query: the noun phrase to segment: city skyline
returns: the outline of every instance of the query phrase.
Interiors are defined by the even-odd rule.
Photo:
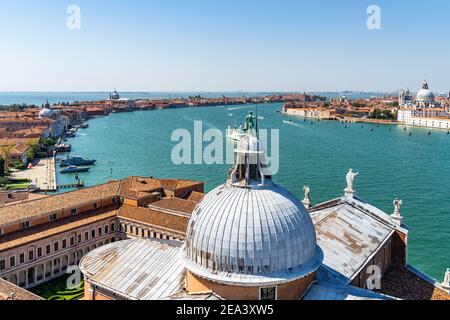
[[[200,0],[188,3],[181,1],[135,1],[131,3],[78,1],[42,1],[38,4],[30,1],[11,1],[1,0],[0,5],[0,37],[6,50],[2,50],[0,62],[0,92],[107,92],[115,89],[125,92],[286,92],[294,91],[323,92],[348,90],[384,92],[406,89],[418,90],[424,79],[428,80],[432,90],[436,92],[448,92],[450,87],[445,76],[450,70],[450,65],[442,63],[450,53],[450,48],[444,39],[450,28],[450,23],[446,17],[450,4],[435,0],[428,2],[426,11],[420,1],[348,1],[342,4],[331,1],[284,1],[282,5],[274,1],[240,3],[236,1],[214,2]],[[366,23],[370,16],[366,10],[372,5],[379,6],[381,15],[381,30],[369,30]],[[80,29],[68,30],[67,21],[71,16],[68,9],[72,4],[80,8]]]

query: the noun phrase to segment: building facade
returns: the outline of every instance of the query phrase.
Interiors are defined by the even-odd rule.
[[[417,94],[415,100],[412,99],[410,94],[408,94],[403,91],[400,92],[399,99],[398,122],[402,124],[442,129],[450,130],[450,114],[448,109],[444,107],[441,103],[436,101],[433,93],[429,88],[428,83],[425,81],[421,90]]]
[[[83,256],[97,248],[113,242],[130,238],[152,237],[156,239],[170,239],[183,240],[185,235],[185,227],[190,214],[190,209],[197,203],[193,199],[200,199],[203,191],[203,183],[183,180],[163,180],[151,178],[133,177],[119,181],[114,181],[94,187],[58,195],[17,203],[0,208],[0,278],[23,288],[31,288],[65,274],[68,266],[77,266]],[[181,195],[185,198],[176,198]]]

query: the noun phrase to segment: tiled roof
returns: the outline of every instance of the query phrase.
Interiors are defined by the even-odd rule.
[[[124,180],[119,192],[121,197],[126,197],[136,199],[140,198],[146,195],[145,193],[150,193],[161,189],[170,191],[174,191],[183,188],[197,185],[203,183],[201,182],[187,180],[167,179],[160,179],[140,177],[131,177]]]
[[[32,293],[0,278],[0,301],[3,300],[28,300],[26,301],[35,300],[43,300],[42,298]]]
[[[151,204],[152,207],[157,207],[170,210],[177,211],[189,214],[190,215],[193,211],[195,208],[197,204],[197,202],[189,200],[186,200],[178,198],[165,198],[160,201]]]
[[[383,276],[381,285],[382,289],[379,291],[382,293],[397,297],[406,300],[450,300],[450,294],[444,291],[427,281],[417,273],[412,271],[411,267],[406,267],[399,263],[393,263]]]
[[[193,192],[190,193],[187,199],[198,203],[198,202],[202,201],[205,195],[205,194],[193,191]]]
[[[2,236],[2,240],[0,243],[0,251],[1,251],[37,241],[43,239],[65,232],[85,226],[87,226],[99,221],[100,221],[117,216],[117,206],[111,206],[86,213],[51,222],[24,230],[8,234]]]
[[[114,181],[101,185],[75,191],[52,196],[45,198],[18,204],[6,207],[0,208],[0,225],[17,221],[21,221],[41,216],[61,210],[65,208],[75,207],[88,202],[115,196],[118,192],[121,181]]]
[[[124,205],[119,209],[118,214],[119,218],[123,218],[150,225],[164,230],[173,231],[183,235],[185,235],[189,219],[190,218],[162,212],[139,207],[135,207]]]

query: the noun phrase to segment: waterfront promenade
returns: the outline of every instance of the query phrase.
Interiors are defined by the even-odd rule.
[[[13,178],[18,179],[28,179],[32,181],[42,192],[51,192],[56,191],[57,187],[56,180],[55,157],[49,158],[43,158],[38,160],[34,165],[32,169],[28,169],[23,171],[14,172],[12,175]]]

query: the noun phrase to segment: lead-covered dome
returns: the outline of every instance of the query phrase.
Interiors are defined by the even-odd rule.
[[[314,225],[305,207],[288,191],[272,183],[270,176],[264,176],[263,163],[252,165],[248,158],[263,153],[258,138],[248,136],[242,139],[238,146],[235,167],[231,171],[228,181],[207,194],[194,211],[188,226],[186,242],[186,266],[189,271],[201,277],[224,284],[256,285],[275,284],[296,280],[312,273],[319,267],[322,261],[322,253],[317,244]],[[247,161],[238,160],[247,155]]]
[[[432,103],[435,101],[435,97],[432,91],[430,90],[429,89],[428,83],[425,81],[423,85],[423,87],[417,94],[416,100],[419,102]]]

